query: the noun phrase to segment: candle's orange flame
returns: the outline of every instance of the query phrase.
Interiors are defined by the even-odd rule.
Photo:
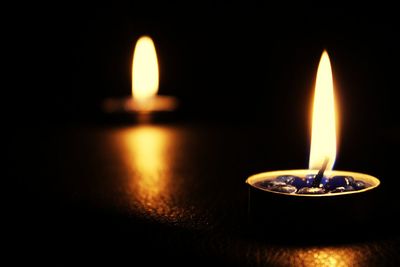
[[[329,57],[327,52],[325,50],[321,57],[317,73],[315,88],[314,100],[312,118],[312,123],[311,144],[309,164],[309,169],[321,169],[325,160],[328,160],[326,170],[332,170],[336,156],[336,120],[332,71]]]
[[[136,99],[140,101],[149,99],[156,94],[159,86],[159,74],[157,56],[155,46],[151,38],[147,36],[142,36],[137,42],[135,47],[132,66],[132,96]]]

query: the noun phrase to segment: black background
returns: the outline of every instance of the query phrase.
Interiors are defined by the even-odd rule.
[[[371,128],[398,124],[395,107],[395,94],[397,86],[398,60],[397,20],[390,7],[364,5],[358,8],[331,6],[276,6],[258,3],[228,4],[207,3],[173,4],[123,2],[116,4],[28,4],[13,8],[17,11],[8,21],[11,37],[6,41],[11,47],[5,54],[10,58],[11,82],[6,90],[7,95],[6,107],[21,116],[17,120],[33,117],[35,122],[94,121],[100,118],[99,104],[105,97],[126,96],[130,94],[130,71],[134,45],[139,36],[146,34],[153,38],[157,48],[160,65],[160,94],[174,95],[182,99],[181,116],[190,119],[199,118],[240,121],[253,119],[260,123],[281,123],[302,127],[309,119],[309,112],[316,70],[322,50],[326,48],[331,58],[341,111],[342,126],[365,130]]]
[[[96,258],[97,252],[110,259],[164,261],[187,265],[181,255],[185,254],[199,265],[210,262],[265,265],[274,263],[275,256],[285,250],[290,256],[292,244],[276,249],[266,248],[243,234],[243,225],[247,195],[244,180],[249,175],[266,170],[305,168],[308,160],[310,108],[316,71],[323,48],[327,50],[331,58],[336,91],[340,109],[340,144],[335,168],[369,173],[381,177],[385,217],[366,222],[363,230],[373,225],[386,230],[374,243],[366,243],[361,253],[367,263],[371,253],[377,267],[382,263],[390,266],[398,264],[398,231],[393,231],[397,222],[392,220],[398,213],[397,175],[395,167],[398,161],[399,129],[397,98],[399,64],[397,15],[390,6],[364,6],[356,8],[344,6],[274,6],[264,3],[221,4],[211,3],[162,4],[150,1],[146,3],[128,2],[101,4],[49,4],[40,3],[15,5],[6,19],[6,80],[2,104],[5,132],[10,134],[6,140],[6,179],[17,182],[7,203],[13,211],[11,232],[16,253],[37,255],[39,261],[51,254],[60,262],[76,262],[80,256],[94,262],[102,262],[102,257]],[[160,66],[160,94],[177,96],[181,104],[172,121],[171,131],[182,138],[173,145],[172,157],[183,158],[172,165],[177,171],[171,175],[183,176],[183,185],[176,197],[176,203],[194,213],[190,219],[179,218],[171,223],[164,217],[149,219],[140,208],[125,207],[129,193],[122,192],[120,181],[131,175],[119,160],[114,143],[109,138],[120,128],[100,110],[101,102],[107,97],[125,97],[130,95],[130,70],[134,45],[139,36],[149,34],[155,40]],[[359,240],[351,240],[351,231],[345,240],[364,246]],[[262,254],[271,260],[264,264]],[[278,266],[285,261],[275,261]],[[130,178],[138,179],[140,174]]]

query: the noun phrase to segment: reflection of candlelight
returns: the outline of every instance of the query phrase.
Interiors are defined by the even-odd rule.
[[[129,201],[135,210],[158,220],[172,222],[193,216],[193,211],[189,208],[185,209],[177,205],[176,200],[179,194],[179,177],[176,177],[174,169],[177,152],[171,149],[176,145],[178,136],[176,131],[171,128],[152,125],[142,125],[119,131],[115,137],[115,141],[121,151],[120,154],[124,163],[131,172],[126,189],[128,190],[130,196]]]
[[[168,168],[170,165],[169,158],[167,154],[168,146],[172,140],[169,132],[165,129],[156,128],[151,126],[143,126],[136,128],[127,130],[124,135],[123,139],[126,149],[125,157],[126,161],[134,172],[137,172],[136,177],[139,177],[132,183],[132,188],[147,206],[158,206],[160,203],[160,197],[164,198],[169,196],[170,187],[168,186],[170,178]]]
[[[190,224],[197,215],[193,207],[184,205],[180,198],[187,192],[182,189],[183,177],[180,171],[178,162],[182,161],[181,157],[186,156],[181,150],[175,148],[180,147],[182,140],[179,128],[152,124],[142,124],[134,127],[124,128],[117,131],[113,137],[113,141],[118,150],[118,155],[125,166],[123,169],[128,171],[126,178],[126,184],[123,185],[122,190],[126,191],[128,197],[127,201],[132,209],[146,217],[169,223],[174,223],[178,221],[182,223],[186,222]]]
[[[251,176],[247,181],[248,185],[270,192],[289,195],[304,196],[331,196],[358,193],[370,190],[378,186],[380,182],[377,178],[369,175],[354,172],[336,171],[332,171],[336,156],[336,121],[332,72],[329,57],[325,50],[322,55],[318,69],[315,87],[314,102],[312,121],[311,147],[310,151],[309,170],[296,170],[280,171],[263,173]],[[340,187],[333,187],[333,182],[337,180],[344,180]],[[308,176],[315,181],[307,183],[305,177]],[[325,178],[325,184],[321,183],[321,179],[324,174]],[[284,177],[278,181],[274,179],[278,177]],[[326,179],[334,177],[340,177],[337,179]],[[356,183],[361,186],[356,189]],[[325,185],[332,185],[331,188]],[[297,185],[292,182],[295,180]]]
[[[368,265],[368,255],[365,254],[365,248],[362,246],[350,245],[352,246],[341,246],[336,247],[332,246],[322,247],[311,247],[299,248],[295,247],[291,248],[281,248],[279,249],[281,253],[275,253],[273,259],[260,257],[260,261],[264,263],[266,262],[273,261],[277,266],[295,266],[318,267],[340,267],[351,266],[355,267]],[[269,251],[275,249],[273,248],[267,247]],[[271,254],[266,253],[266,256]]]
[[[324,248],[311,248],[297,249],[292,252],[295,259],[297,260],[296,265],[314,267],[312,266],[325,267],[352,266],[356,266],[357,258],[357,251],[353,248],[343,248],[328,247]],[[359,254],[363,251],[360,249]],[[363,266],[360,263],[358,266]]]
[[[104,109],[108,112],[132,112],[142,114],[147,114],[155,112],[167,111],[171,111],[175,109],[177,105],[177,101],[174,97],[156,95],[159,88],[159,70],[156,49],[153,40],[147,36],[142,36],[137,42],[135,47],[132,64],[132,97],[123,100],[113,99],[107,99],[104,103]]]

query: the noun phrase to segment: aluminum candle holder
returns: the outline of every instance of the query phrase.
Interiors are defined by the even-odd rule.
[[[285,234],[290,237],[299,233],[302,228],[309,234],[319,237],[336,231],[341,227],[347,231],[338,231],[338,233],[346,233],[354,235],[362,235],[361,230],[378,212],[379,198],[377,189],[380,184],[379,179],[371,175],[355,172],[333,170],[336,154],[336,117],[334,97],[332,71],[328,54],[324,51],[321,58],[317,73],[312,119],[312,128],[309,170],[287,170],[266,172],[253,175],[246,180],[249,190],[248,212],[251,223],[257,225],[256,231],[264,230],[266,234],[279,236]]]
[[[318,194],[305,194],[278,192],[269,189],[266,185],[270,182],[276,181],[276,178],[286,176],[298,177],[304,181],[304,185],[308,186],[306,176],[315,176],[318,171],[302,170],[287,170],[285,171],[275,171],[256,174],[249,177],[246,181],[249,188],[249,217],[252,223],[266,226],[272,223],[279,223],[280,226],[285,227],[293,226],[300,227],[313,228],[316,223],[320,223],[322,228],[327,227],[339,227],[343,226],[364,224],[376,215],[377,211],[377,203],[379,190],[376,190],[380,183],[377,178],[366,174],[344,171],[334,171],[326,172],[324,176],[327,185],[332,177],[352,177],[356,181],[361,181],[368,186],[358,190]]]

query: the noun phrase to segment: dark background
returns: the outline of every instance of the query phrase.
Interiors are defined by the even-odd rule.
[[[397,124],[394,94],[397,88],[398,58],[397,19],[390,6],[364,6],[357,8],[330,6],[272,6],[260,3],[234,4],[199,3],[183,4],[138,3],[134,1],[110,4],[30,4],[15,8],[15,14],[9,21],[11,52],[6,52],[11,60],[12,82],[5,91],[11,94],[5,105],[23,119],[35,118],[33,122],[95,121],[101,118],[99,103],[106,97],[130,95],[130,71],[134,45],[139,36],[147,33],[155,40],[160,64],[160,94],[174,95],[182,100],[180,115],[190,120],[197,118],[231,120],[235,122],[254,119],[258,123],[286,124],[301,128],[309,119],[309,112],[316,70],[323,49],[327,49],[331,58],[344,128],[351,127],[364,130],[376,127],[384,127]]]
[[[380,204],[384,215],[350,230],[339,229],[339,243],[346,240],[344,259],[347,250],[359,252],[358,266],[398,266],[399,235],[395,218],[399,211],[397,170],[399,141],[399,125],[397,99],[399,64],[397,15],[391,6],[364,6],[356,8],[333,6],[274,6],[252,2],[240,4],[193,3],[181,4],[161,4],[150,1],[146,4],[134,2],[99,4],[21,4],[6,10],[9,16],[5,20],[6,48],[4,52],[7,64],[2,105],[6,136],[6,180],[17,184],[6,192],[12,195],[7,202],[12,211],[10,228],[12,249],[24,261],[37,260],[52,264],[51,255],[60,263],[69,262],[76,264],[82,257],[89,263],[102,263],[103,259],[134,262],[145,259],[155,263],[166,262],[187,265],[184,255],[199,265],[218,262],[222,265],[269,265],[278,266],[296,264],[294,243],[277,244],[267,239],[259,242],[247,235],[245,221],[247,194],[244,179],[252,174],[268,170],[306,168],[308,159],[311,98],[318,63],[323,49],[327,49],[331,59],[340,112],[340,144],[335,168],[362,172],[377,176],[382,180]],[[140,126],[120,123],[119,119],[107,117],[100,108],[102,101],[109,97],[125,97],[130,95],[130,70],[134,45],[139,36],[149,34],[155,42],[160,65],[160,94],[177,96],[181,107],[157,131],[169,134],[172,164],[161,176],[176,178],[177,193],[171,197],[171,203],[161,198],[159,210],[149,212],[141,207],[143,200],[127,189],[126,181],[141,179],[142,174],[131,170],[125,165],[123,149],[117,141],[125,131],[140,131]],[[352,231],[372,231],[371,242],[352,238]],[[316,244],[316,251],[324,244]]]

